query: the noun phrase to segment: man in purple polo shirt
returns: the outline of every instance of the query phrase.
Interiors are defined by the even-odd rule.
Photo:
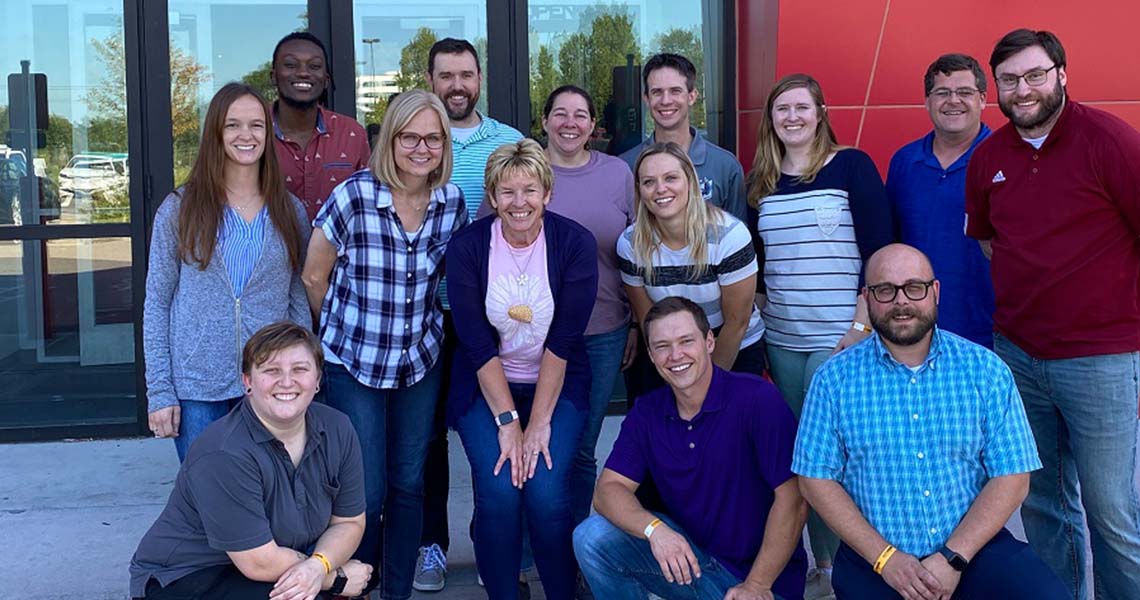
[[[1001,109],[1010,121],[978,146],[968,164],[966,194],[967,234],[981,242],[984,251],[992,253],[992,275],[996,300],[994,350],[1012,370],[1045,468],[1032,473],[1029,494],[1021,511],[1029,544],[1069,586],[1074,598],[1084,598],[1091,591],[1104,598],[1140,599],[1140,487],[1137,480],[1137,403],[1140,375],[1140,133],[1114,115],[1072,100],[1067,94],[1067,62],[1064,48],[1052,32],[1021,29],[1006,34],[996,45],[990,59]]]
[[[647,591],[667,600],[686,598],[737,600],[772,599],[803,600],[807,560],[800,539],[808,510],[790,468],[797,423],[774,386],[755,376],[727,372],[712,365],[711,356],[716,343],[704,312],[696,303],[676,296],[659,301],[647,314],[643,323],[651,360],[668,385],[641,397],[628,414],[597,485],[594,500],[598,514],[587,519],[574,532],[574,550],[595,597],[610,600],[643,599]],[[651,476],[658,488],[668,516],[644,510],[634,494],[642,481]]]

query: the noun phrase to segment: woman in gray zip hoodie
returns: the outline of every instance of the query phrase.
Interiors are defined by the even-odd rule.
[[[310,230],[304,208],[286,189],[272,148],[270,107],[252,87],[230,82],[213,97],[207,111],[198,156],[185,184],[167,197],[155,215],[149,258],[144,309],[144,353],[146,365],[149,424],[156,437],[174,437],[180,461],[205,427],[231,410],[245,394],[241,381],[241,348],[249,337],[266,324],[287,319],[310,328],[311,323],[300,271]]]

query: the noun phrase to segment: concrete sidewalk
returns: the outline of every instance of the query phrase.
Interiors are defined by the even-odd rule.
[[[116,440],[0,445],[0,557],[1,597],[72,600],[121,599],[128,597],[128,564],[138,542],[165,505],[179,466],[171,440],[124,439]],[[487,598],[484,590],[476,584],[473,550],[467,532],[472,506],[470,469],[457,434],[450,433],[451,492],[449,506],[452,546],[449,558],[448,586],[442,593],[414,594],[414,598],[441,600],[469,600]],[[619,428],[620,417],[607,417],[597,448],[600,463],[608,455]],[[536,575],[531,574],[533,600],[545,600]]]

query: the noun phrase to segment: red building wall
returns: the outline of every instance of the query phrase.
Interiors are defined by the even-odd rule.
[[[1140,129],[1140,52],[1136,51],[1137,26],[1140,22],[1140,2],[1129,0],[1087,0],[1078,4],[1067,0],[960,0],[954,3],[915,0],[738,0],[738,155],[748,171],[754,155],[757,129],[768,91],[775,80],[792,72],[806,72],[820,80],[839,141],[868,151],[884,175],[891,155],[899,146],[928,132],[931,124],[923,105],[922,77],[927,66],[941,53],[962,52],[978,58],[987,74],[989,93],[983,121],[995,128],[1007,122],[997,106],[997,96],[987,62],[995,42],[1008,31],[1020,27],[1052,30],[1064,44],[1068,60],[1068,90],[1071,98],[1113,112]]]

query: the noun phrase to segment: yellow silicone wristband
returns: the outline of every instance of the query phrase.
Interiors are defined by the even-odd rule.
[[[326,575],[332,572],[332,567],[330,562],[327,557],[320,553],[313,553],[311,557],[318,559],[323,565],[325,569]]]
[[[874,572],[881,575],[882,572],[890,558],[896,553],[897,549],[892,545],[888,545],[879,556],[873,567]]]

